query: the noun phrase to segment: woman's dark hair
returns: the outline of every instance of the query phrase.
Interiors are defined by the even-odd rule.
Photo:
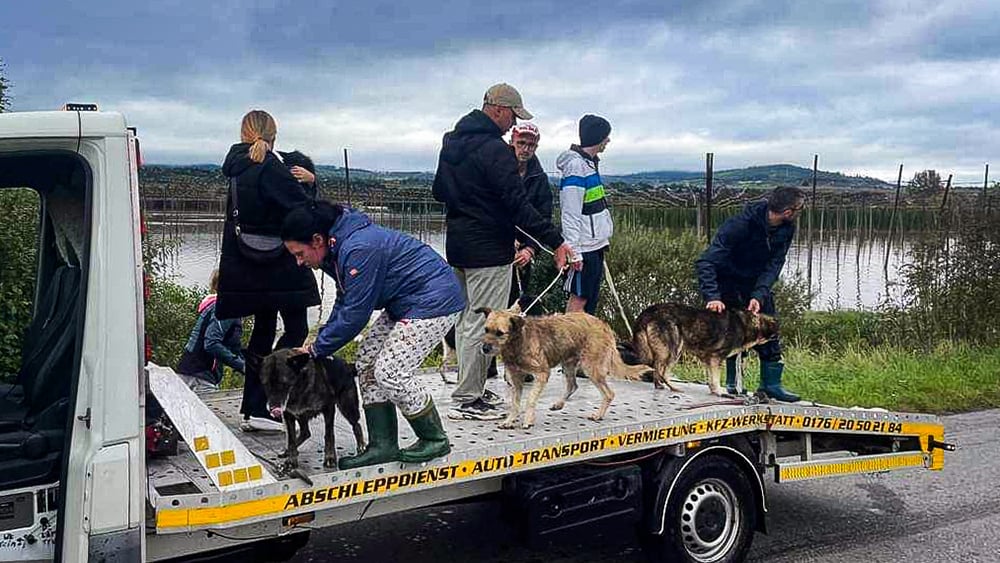
[[[283,241],[293,241],[308,244],[312,241],[314,233],[321,235],[325,240],[328,236],[330,230],[343,213],[344,209],[342,206],[321,200],[313,203],[303,205],[294,209],[287,214],[282,224],[281,237]]]

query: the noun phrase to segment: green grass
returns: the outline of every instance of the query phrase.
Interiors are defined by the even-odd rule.
[[[877,348],[853,347],[840,351],[827,350],[820,352],[797,348],[785,350],[786,372],[783,381],[787,388],[802,395],[805,400],[840,406],[882,407],[898,411],[942,414],[1000,407],[1000,349],[982,349],[959,345],[943,344],[929,352],[924,353],[895,348]],[[686,358],[676,370],[678,378],[695,381],[704,381],[703,371],[696,362]],[[759,369],[756,358],[751,358],[746,368],[745,387],[752,390],[757,388]]]

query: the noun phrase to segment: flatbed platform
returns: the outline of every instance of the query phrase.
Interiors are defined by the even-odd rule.
[[[244,432],[239,429],[240,390],[202,395],[202,400],[278,481],[220,493],[187,445],[182,443],[178,455],[149,461],[150,502],[155,512],[155,534],[167,534],[231,527],[276,520],[296,514],[353,506],[344,520],[382,512],[371,508],[374,501],[386,501],[403,494],[456,485],[450,493],[427,497],[423,505],[499,490],[500,479],[507,474],[680,444],[747,432],[842,433],[920,439],[921,450],[868,468],[874,471],[920,466],[937,470],[943,463],[943,451],[928,447],[928,439],[943,440],[943,427],[936,416],[888,412],[883,409],[840,408],[809,403],[742,403],[709,394],[707,385],[679,382],[682,393],[654,389],[650,383],[611,381],[616,396],[604,420],[597,422],[587,419],[599,402],[599,393],[588,380],[579,380],[580,387],[561,412],[548,409],[562,391],[562,376],[553,375],[538,405],[536,424],[532,429],[499,429],[496,421],[455,421],[447,419],[453,385],[445,384],[435,369],[420,376],[434,398],[452,444],[452,454],[425,464],[390,463],[347,471],[323,470],[323,431],[321,417],[311,421],[312,437],[299,448],[299,466],[306,479],[278,474],[285,442],[284,432]],[[354,453],[356,445],[348,423],[339,415],[336,424],[338,457]],[[405,446],[415,439],[409,426],[400,419],[400,446]],[[487,386],[504,397],[507,393],[502,378],[490,379]]]

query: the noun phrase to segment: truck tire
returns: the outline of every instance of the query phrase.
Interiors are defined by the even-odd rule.
[[[718,563],[738,563],[743,561],[751,545],[756,525],[756,509],[753,485],[743,468],[726,455],[707,455],[694,459],[675,480],[670,495],[666,500],[665,525],[662,535],[647,534],[643,538],[644,549],[652,562]]]

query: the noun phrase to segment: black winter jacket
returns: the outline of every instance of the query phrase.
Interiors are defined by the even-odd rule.
[[[528,200],[542,218],[551,222],[553,211],[553,192],[548,176],[543,169],[537,156],[533,156],[527,163],[526,173],[522,180],[524,185]],[[533,248],[537,256],[540,249],[537,243],[518,229],[515,234],[516,240]]]
[[[262,264],[246,259],[239,251],[232,214],[232,201],[227,198],[227,213],[224,228],[219,268],[220,272],[218,296],[215,313],[217,318],[224,319],[248,316],[263,310],[303,308],[320,304],[320,298],[313,271],[297,266],[295,258],[286,252],[269,263]],[[312,201],[312,197],[276,156],[269,152],[262,163],[256,163],[249,159],[249,144],[241,143],[232,146],[221,169],[228,183],[229,178],[235,178],[239,197],[239,214],[241,229],[254,234],[280,235],[281,226],[285,216],[292,208]]]
[[[723,293],[736,292],[749,294],[748,299],[753,298],[761,301],[770,294],[771,288],[778,279],[795,232],[795,223],[785,223],[773,229],[768,229],[766,200],[747,204],[741,213],[725,221],[716,234],[711,244],[696,262],[696,267],[700,290],[705,301],[721,300]]]
[[[453,131],[445,134],[433,186],[434,199],[446,204],[446,253],[449,264],[461,268],[493,267],[512,263],[514,256],[515,224],[544,244],[554,248],[562,244],[563,240],[558,229],[536,211],[528,200],[522,181],[518,173],[516,159],[494,122],[481,110],[474,110],[459,120]]]

